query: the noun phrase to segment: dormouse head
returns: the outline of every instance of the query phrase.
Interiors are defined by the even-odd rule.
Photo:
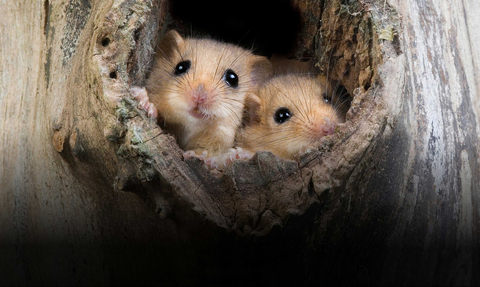
[[[257,94],[253,96],[249,96],[247,100],[247,107],[248,129],[252,129],[256,132],[251,134],[250,141],[257,145],[256,150],[268,150],[286,158],[294,158],[302,148],[312,145],[319,141],[322,137],[333,134],[339,121],[337,114],[331,103],[331,92],[328,85],[318,78],[295,75],[284,75],[273,78],[262,85]]]
[[[168,117],[173,117],[179,120],[195,121],[216,120],[234,117],[240,119],[244,106],[246,95],[256,90],[257,86],[272,74],[271,64],[265,57],[254,55],[249,51],[237,46],[207,39],[200,39],[182,38],[176,31],[172,30],[167,33],[158,46],[156,53],[156,63],[147,86],[149,93],[159,95],[158,100],[152,99],[162,115]]]

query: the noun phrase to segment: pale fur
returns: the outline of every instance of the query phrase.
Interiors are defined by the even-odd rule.
[[[270,151],[282,157],[289,159],[295,159],[303,148],[313,145],[326,135],[321,129],[326,125],[337,125],[340,119],[332,105],[325,103],[322,94],[332,92],[324,77],[313,77],[290,74],[273,78],[264,84],[258,91],[257,97],[249,100],[250,123],[238,133],[236,145],[251,152],[262,151]],[[281,125],[274,121],[274,114],[280,107],[286,107],[291,111],[292,117]]]
[[[248,94],[254,92],[261,83],[272,74],[272,68],[268,60],[264,57],[254,55],[249,51],[237,46],[207,39],[182,38],[176,31],[170,31],[161,42],[157,50],[155,63],[146,87],[150,101],[155,105],[161,117],[160,124],[170,132],[175,135],[181,148],[185,150],[194,150],[197,154],[207,150],[209,156],[215,156],[233,147],[235,134],[241,123],[245,100]],[[227,69],[233,70],[238,76],[238,88],[233,88],[226,84],[223,77]],[[182,75],[174,75],[175,68],[178,63],[186,60],[191,61],[191,66],[188,72]],[[205,91],[207,98],[204,103],[198,104],[193,101],[191,94],[199,90]],[[196,113],[197,117],[191,115]]]

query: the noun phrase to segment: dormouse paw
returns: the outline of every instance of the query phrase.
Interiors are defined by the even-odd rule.
[[[214,157],[208,158],[204,160],[205,163],[209,169],[218,169],[219,163],[220,161],[218,156]]]
[[[189,151],[185,151],[183,154],[184,159],[186,159],[196,157],[202,160],[206,160],[204,159],[207,158],[208,154],[208,151],[204,151],[199,155],[197,155],[195,151],[191,150],[187,150]]]
[[[144,89],[146,88],[135,87],[135,86],[130,89],[131,93],[133,96],[138,102],[138,107],[146,111],[148,116],[151,118],[156,119],[158,116],[158,111],[154,104],[149,102],[148,92]]]
[[[250,152],[239,147],[235,148],[231,148],[225,153],[215,157],[207,158],[205,161],[206,165],[211,169],[215,169],[224,168],[230,166],[234,160],[241,159],[247,159],[251,158],[254,154]]]

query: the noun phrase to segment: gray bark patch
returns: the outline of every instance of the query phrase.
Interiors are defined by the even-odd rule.
[[[71,0],[68,5],[66,9],[66,17],[67,21],[66,25],[64,29],[64,36],[62,40],[62,44],[61,49],[63,52],[63,65],[65,67],[75,53],[78,42],[79,37],[81,32],[85,26],[89,17],[91,10],[91,6],[88,0]]]

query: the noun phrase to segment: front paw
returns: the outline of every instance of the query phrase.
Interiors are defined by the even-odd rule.
[[[224,168],[230,166],[233,162],[234,160],[241,159],[250,159],[254,154],[250,152],[239,147],[235,148],[231,148],[225,153],[218,156],[212,157],[205,159],[205,162],[207,166],[211,169],[219,169]]]
[[[187,150],[189,151],[185,151],[183,154],[184,159],[193,158],[195,157],[201,159],[201,160],[205,160],[205,157],[206,159],[208,155],[208,151],[204,151],[200,154],[196,155],[198,154],[196,152],[192,150]]]
[[[138,107],[146,111],[148,116],[151,118],[156,119],[158,116],[158,111],[156,107],[155,107],[153,103],[149,102],[148,92],[144,89],[146,88],[135,87],[135,86],[130,89],[130,91],[132,95],[138,102]]]

